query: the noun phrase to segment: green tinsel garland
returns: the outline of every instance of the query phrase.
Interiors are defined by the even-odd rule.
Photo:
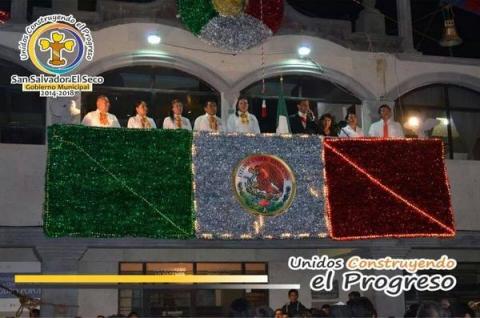
[[[183,23],[193,34],[198,35],[204,25],[214,17],[218,15],[212,4],[211,0],[177,0],[177,11],[180,16]]]
[[[88,237],[119,237],[194,238],[192,183],[192,161],[191,157],[192,133],[182,130],[151,130],[96,128],[71,125],[55,125],[48,128],[48,143],[49,148],[47,165],[44,227],[47,235],[53,237],[67,236]]]

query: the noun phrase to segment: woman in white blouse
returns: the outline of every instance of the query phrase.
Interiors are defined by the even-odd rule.
[[[239,97],[237,104],[235,113],[230,115],[227,122],[227,132],[248,133],[252,133],[259,134],[260,130],[258,121],[256,117],[248,112],[248,100],[244,97]]]
[[[181,129],[192,130],[190,120],[182,116],[183,110],[183,106],[182,102],[178,99],[174,99],[171,103],[171,109],[170,116],[165,118],[163,124],[163,129]]]
[[[141,101],[137,101],[135,105],[135,109],[136,115],[129,118],[127,126],[129,128],[135,128],[144,129],[157,128],[155,122],[152,118],[148,117],[147,118],[148,109],[147,105],[145,101],[139,100]]]
[[[344,127],[340,129],[339,137],[350,138],[364,137],[364,134],[361,127],[357,126],[357,121],[358,123],[357,117],[355,113],[348,113],[345,118],[347,125]]]

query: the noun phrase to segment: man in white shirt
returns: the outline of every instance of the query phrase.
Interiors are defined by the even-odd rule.
[[[207,101],[204,107],[205,114],[199,117],[195,120],[194,127],[194,131],[222,132],[222,128],[221,119],[216,115],[217,111],[217,105],[215,101]]]
[[[163,125],[163,129],[185,129],[191,131],[192,129],[191,124],[189,119],[182,116],[183,110],[183,103],[178,99],[174,99],[171,103],[171,111],[169,116],[164,119]]]
[[[104,95],[97,96],[96,104],[97,110],[93,111],[86,114],[81,123],[86,126],[99,127],[113,127],[120,128],[120,125],[115,115],[108,113],[110,104],[108,97]]]
[[[247,98],[243,97],[240,97],[237,103],[236,112],[230,115],[227,122],[227,132],[248,133],[259,134],[260,130],[258,121],[256,117],[248,112],[248,108],[249,106]]]
[[[357,121],[358,123],[357,117],[355,113],[348,113],[345,118],[345,120],[347,123],[346,127],[341,128],[339,133],[339,137],[348,138],[354,138],[363,137],[364,135],[361,127],[357,126]]]
[[[385,105],[380,106],[378,112],[380,114],[381,120],[378,121],[372,124],[370,127],[368,135],[372,137],[393,138],[404,138],[404,133],[402,127],[398,122],[396,122],[391,118],[392,114],[391,109],[388,105],[384,104]]]
[[[129,128],[148,129],[153,128],[157,128],[155,122],[152,118],[148,117],[147,118],[148,109],[147,105],[145,101],[137,101],[135,107],[136,115],[129,118],[127,126]]]

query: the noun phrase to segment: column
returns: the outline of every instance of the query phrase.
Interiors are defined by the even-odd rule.
[[[42,274],[74,274],[78,273],[78,263],[82,256],[86,252],[87,248],[83,246],[77,247],[66,244],[58,245],[52,243],[52,245],[35,247],[36,252],[41,261]],[[70,288],[43,288],[41,294],[41,317],[76,317],[78,310],[78,289]]]
[[[382,291],[373,291],[373,301],[377,311],[378,317],[403,317],[406,309],[405,306],[405,298],[404,294],[397,297],[391,297],[387,295]],[[370,254],[372,258],[382,258],[388,256],[395,258],[406,258],[411,248],[400,248],[394,247],[390,248],[384,247],[372,247],[370,250]],[[391,271],[393,270],[383,271],[374,270],[370,272],[374,275],[385,275],[389,277],[403,274],[404,273],[400,270]]]
[[[397,0],[397,18],[399,31],[399,35],[402,39],[402,48],[405,53],[418,53],[414,48],[413,37],[413,29],[411,11],[411,4],[410,0]]]
[[[15,1],[11,1],[10,13],[11,15],[10,22],[15,23],[26,23],[27,21],[27,5],[28,1],[26,0],[13,0]]]

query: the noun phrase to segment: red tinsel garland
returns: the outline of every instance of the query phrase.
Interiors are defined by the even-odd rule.
[[[363,139],[325,139],[324,148],[327,219],[331,238],[340,240],[398,237],[450,237],[455,235],[450,193],[443,156],[443,146],[441,140],[397,139]]]
[[[10,13],[8,11],[4,11],[0,10],[0,24],[3,24],[7,22],[10,18]]]
[[[273,33],[276,33],[280,27],[283,19],[284,11],[284,5],[283,0],[257,0],[253,1],[248,1],[248,3],[245,12],[250,15],[262,21],[271,29]],[[263,19],[262,16],[262,10],[263,12]]]

